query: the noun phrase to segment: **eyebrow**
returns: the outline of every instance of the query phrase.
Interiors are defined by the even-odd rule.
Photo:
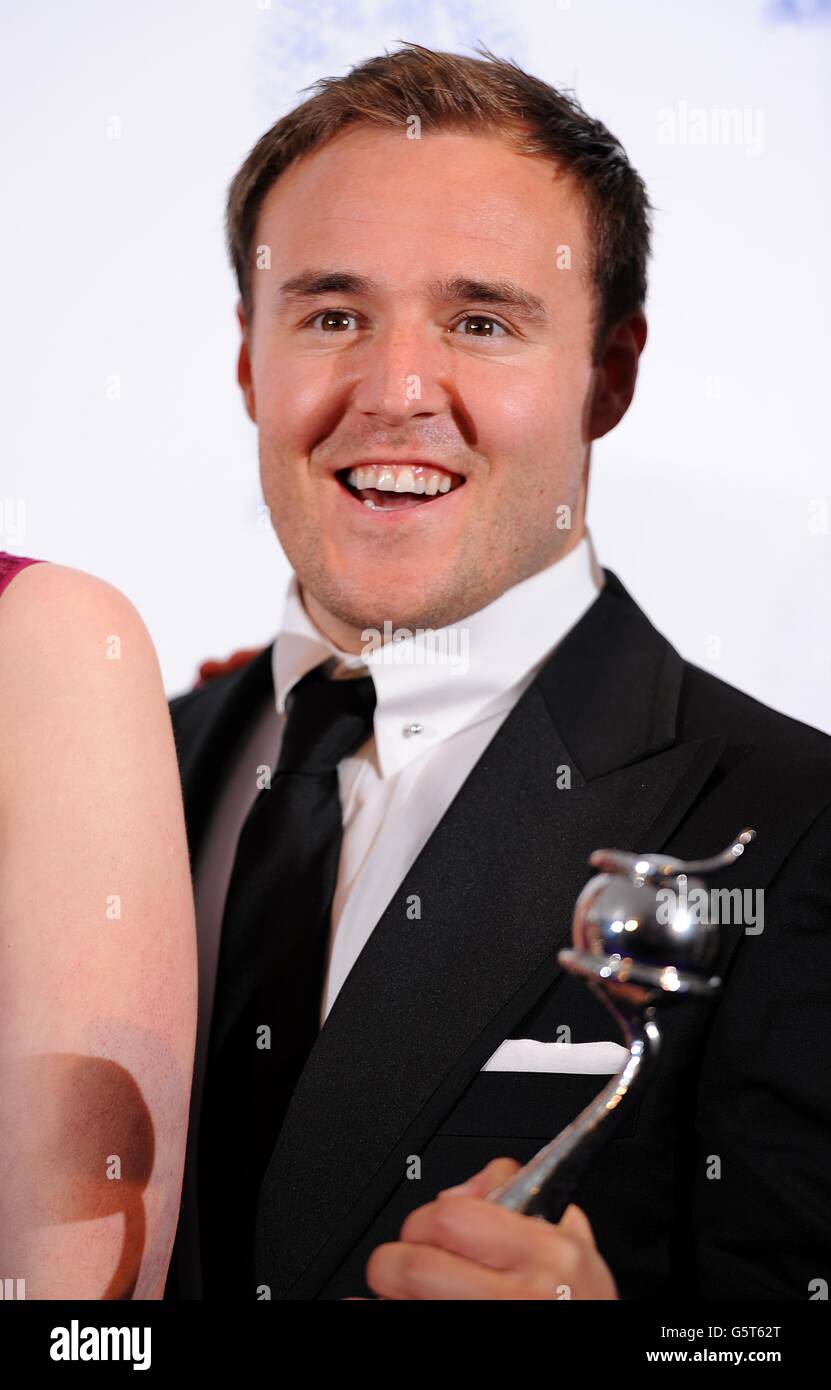
[[[544,301],[511,280],[486,281],[464,276],[437,278],[426,285],[427,297],[435,304],[449,304],[474,301],[516,315],[532,325],[543,327],[548,325],[549,317]],[[382,292],[382,285],[370,277],[346,270],[326,270],[313,268],[302,271],[281,283],[276,290],[273,302],[274,312],[279,315],[310,300],[332,294],[348,294],[365,297],[379,296]]]

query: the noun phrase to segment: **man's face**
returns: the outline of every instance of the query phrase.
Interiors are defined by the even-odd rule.
[[[551,162],[522,157],[497,138],[440,133],[410,141],[403,133],[354,126],[286,171],[267,194],[258,219],[254,244],[270,248],[270,267],[254,271],[254,323],[245,323],[239,371],[249,413],[258,425],[262,487],[278,538],[302,586],[307,607],[317,622],[346,649],[359,650],[362,628],[437,627],[462,619],[572,549],[581,535],[590,439],[603,431],[592,414],[596,380],[590,361],[594,305],[582,194]],[[347,287],[298,296],[285,293],[285,283],[307,273],[348,275]],[[487,298],[481,287],[499,284],[533,299],[536,310]],[[353,475],[351,491],[340,472],[366,460],[385,468]],[[433,472],[452,485],[431,497]],[[407,474],[397,465],[422,460]]]

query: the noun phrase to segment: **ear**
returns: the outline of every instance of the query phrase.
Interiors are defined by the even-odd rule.
[[[237,365],[237,379],[243,393],[246,409],[251,420],[256,424],[256,408],[250,359],[248,326],[244,309],[241,301],[235,306],[242,336]]]
[[[587,425],[587,439],[593,440],[601,437],[614,428],[626,412],[633,397],[637,378],[639,357],[647,338],[647,321],[642,311],[639,310],[610,329],[603,346],[600,362],[595,368],[595,384],[590,397]]]

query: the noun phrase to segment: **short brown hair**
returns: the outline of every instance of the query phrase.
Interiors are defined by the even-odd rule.
[[[647,285],[646,267],[650,251],[650,204],[643,181],[629,161],[623,147],[601,122],[589,118],[572,93],[553,87],[480,46],[478,59],[406,43],[401,49],[365,61],[344,76],[324,78],[313,84],[316,93],[276,122],[256,143],[229,186],[226,215],[227,244],[247,319],[253,315],[252,246],[258,213],[268,190],[291,163],[322,145],[352,122],[401,129],[417,114],[424,129],[501,135],[521,154],[548,157],[570,171],[584,193],[593,255],[592,274],[596,289],[593,356],[596,362],[608,329],[645,304]]]

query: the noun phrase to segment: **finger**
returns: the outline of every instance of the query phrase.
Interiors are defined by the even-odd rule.
[[[522,1292],[505,1276],[445,1250],[402,1242],[378,1246],[368,1261],[365,1275],[368,1285],[387,1300],[498,1300],[523,1297]]]
[[[520,1164],[507,1157],[499,1157],[489,1162],[484,1168],[463,1183],[440,1191],[438,1196],[461,1195],[484,1196],[506,1181],[519,1170]]]
[[[494,1203],[488,1203],[479,1198],[459,1195],[453,1199],[428,1203],[409,1214],[401,1228],[400,1239],[405,1243],[431,1245],[497,1270],[527,1270],[543,1264],[550,1268],[571,1269],[576,1243],[552,1224],[508,1210]]]

